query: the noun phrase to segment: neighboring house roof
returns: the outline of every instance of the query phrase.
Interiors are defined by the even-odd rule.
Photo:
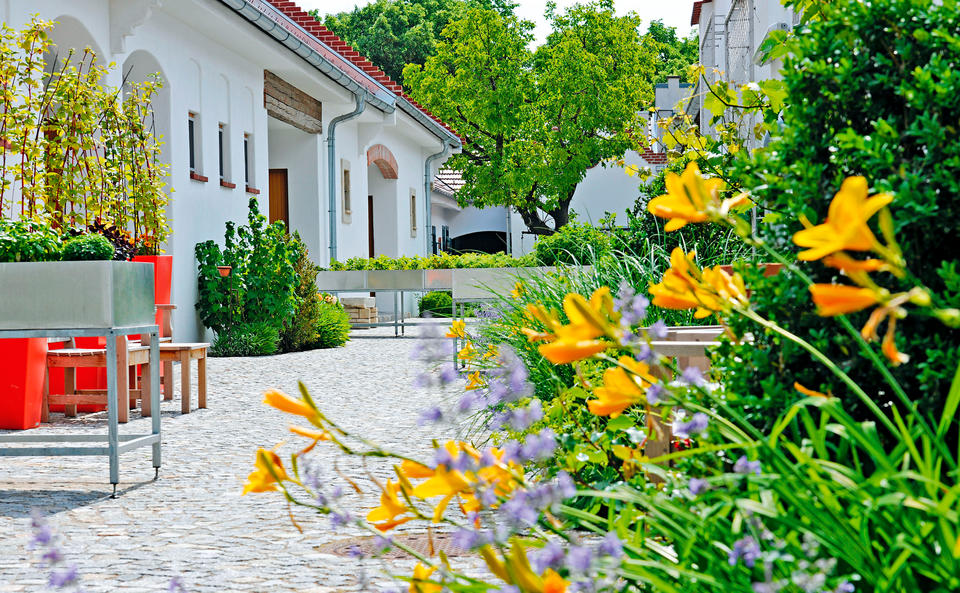
[[[702,6],[709,3],[714,0],[698,0],[694,2],[691,20],[691,25],[698,25],[700,20]]]
[[[655,152],[648,148],[639,155],[648,163],[652,165],[659,166],[667,164],[667,154],[664,152]]]
[[[432,186],[433,190],[442,195],[454,198],[456,194],[465,184],[459,171],[451,169],[441,169],[434,178]]]
[[[221,0],[243,14],[234,4],[252,5],[256,9],[265,4],[273,7],[295,23],[312,37],[335,53],[336,57],[350,63],[354,68],[341,68],[342,72],[354,82],[367,89],[383,88],[441,127],[462,142],[465,139],[448,125],[406,94],[401,86],[387,76],[371,62],[291,0],[248,0],[244,2],[233,2],[226,0]]]

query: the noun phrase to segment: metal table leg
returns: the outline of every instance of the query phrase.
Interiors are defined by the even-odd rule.
[[[151,406],[152,410],[151,419],[152,424],[151,433],[158,436],[157,440],[152,446],[152,462],[155,469],[155,479],[158,475],[160,466],[161,466],[161,444],[159,436],[161,431],[160,388],[159,367],[160,369],[159,356],[159,332],[151,332],[149,336],[150,344],[150,351],[151,371],[149,379],[151,387],[150,392]]]
[[[106,363],[108,427],[108,448],[110,481],[113,486],[113,495],[115,498],[117,485],[119,481],[119,453],[118,448],[119,444],[118,429],[118,394],[117,341],[115,332],[111,331],[106,335]],[[159,403],[155,409],[154,417],[159,419]]]

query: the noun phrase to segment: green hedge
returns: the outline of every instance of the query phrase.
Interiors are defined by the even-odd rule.
[[[385,256],[380,256],[376,258],[350,258],[342,262],[335,261],[325,270],[334,271],[379,270],[408,270],[433,269],[478,268],[519,267],[528,267],[537,265],[536,259],[532,254],[519,257],[515,257],[501,253],[493,254],[471,253],[460,255],[443,253],[426,257],[417,256],[392,258]]]

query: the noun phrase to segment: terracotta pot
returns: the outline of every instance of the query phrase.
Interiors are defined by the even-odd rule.
[[[761,264],[757,264],[763,271],[765,277],[770,277],[779,274],[783,267],[783,265],[778,263],[763,263]],[[732,275],[734,272],[733,266],[729,265],[721,265],[721,269],[727,273]]]
[[[14,338],[0,340],[0,429],[30,429],[39,425],[43,393],[44,371],[46,362],[47,346],[47,338]]]
[[[158,255],[156,256],[135,256],[133,261],[138,262],[152,263],[154,266],[154,281],[155,303],[160,304],[169,304],[171,301],[172,255]]]

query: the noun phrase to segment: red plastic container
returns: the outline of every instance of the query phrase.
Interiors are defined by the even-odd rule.
[[[172,255],[158,255],[156,256],[135,256],[133,261],[137,262],[152,263],[154,267],[154,280],[155,304],[169,304],[171,296],[172,264]]]
[[[14,338],[0,340],[0,429],[30,429],[39,425],[42,405],[44,374],[47,350],[47,338]]]

